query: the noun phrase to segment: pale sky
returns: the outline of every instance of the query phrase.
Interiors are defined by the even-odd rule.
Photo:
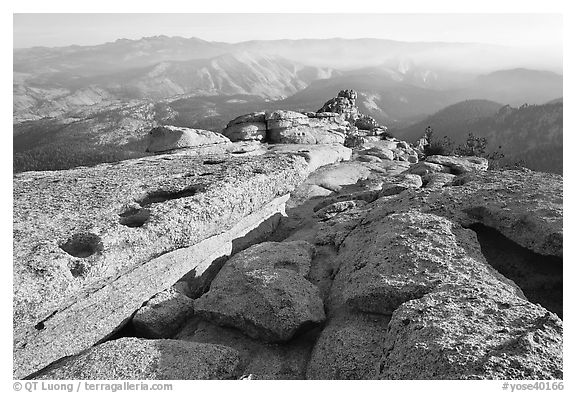
[[[291,39],[308,38],[377,38],[407,41],[473,42],[537,48],[560,49],[562,45],[562,14],[316,14],[133,14],[53,14],[14,14],[13,41],[15,48],[39,46],[94,45],[112,41],[121,38],[138,39],[146,36],[165,35],[169,36],[196,37],[209,41],[236,42],[251,40]]]

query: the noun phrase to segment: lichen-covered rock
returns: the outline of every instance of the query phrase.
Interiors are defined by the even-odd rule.
[[[239,355],[237,351],[226,346],[188,342],[179,340],[146,340],[135,338],[122,338],[98,345],[79,355],[68,358],[50,367],[38,375],[36,379],[87,380],[163,380],[234,379],[238,377]]]
[[[542,307],[529,303],[518,286],[488,265],[473,231],[443,217],[415,210],[424,206],[394,200],[412,201],[417,193],[413,191],[393,197],[382,197],[359,221],[350,219],[349,231],[340,247],[332,268],[337,272],[327,303],[328,315],[327,326],[316,343],[308,369],[308,378],[420,379],[493,378],[517,379],[562,378],[562,322],[555,316],[547,313]],[[386,319],[391,317],[390,331]],[[382,350],[385,356],[377,360]]]
[[[205,130],[171,126],[160,126],[150,130],[150,141],[147,152],[161,152],[184,148],[197,147],[209,145],[230,143],[230,140],[223,135],[215,132]]]
[[[493,292],[489,286],[470,284],[432,293],[421,298],[404,303],[393,314],[380,367],[382,379],[562,379],[562,336],[563,330],[561,320],[541,307],[506,292]]]
[[[280,342],[289,340],[299,330],[322,322],[325,318],[322,301],[317,288],[303,277],[308,273],[313,252],[313,247],[305,242],[272,243],[268,242],[253,246],[231,258],[222,269],[212,283],[209,291],[195,302],[195,311],[198,315],[219,325],[236,327],[250,337],[269,342]]]
[[[426,157],[426,162],[442,165],[450,168],[452,174],[458,175],[474,171],[486,171],[488,168],[488,160],[482,157],[477,157],[473,156],[469,157],[443,156],[439,155],[435,155]]]
[[[139,337],[150,338],[170,338],[177,333],[186,320],[190,318],[193,314],[193,300],[182,294],[172,289],[168,289],[159,293],[152,298],[141,308],[136,312],[132,320],[132,324],[136,333]]]

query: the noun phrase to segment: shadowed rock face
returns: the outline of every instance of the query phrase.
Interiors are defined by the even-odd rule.
[[[513,281],[521,288],[527,299],[534,303],[538,303],[550,311],[556,313],[561,319],[563,315],[563,261],[560,257],[540,255],[529,250],[511,241],[495,230],[480,224],[474,224],[469,228],[476,232],[483,254],[488,262],[502,274]]]
[[[132,326],[137,337],[151,338],[170,338],[179,331],[185,321],[193,315],[193,300],[171,288],[156,295],[152,298],[141,308],[137,311],[132,319]]]
[[[265,343],[251,338],[245,335],[239,330],[232,328],[219,326],[205,321],[192,319],[176,338],[180,340],[221,345],[232,348],[239,352],[241,375],[251,375],[251,379],[304,379],[306,375],[306,368],[310,354],[318,333],[318,329],[312,330],[292,339],[287,343],[275,344]]]

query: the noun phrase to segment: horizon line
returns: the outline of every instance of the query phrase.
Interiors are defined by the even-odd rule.
[[[369,37],[347,38],[340,37],[320,38],[290,38],[268,39],[256,39],[232,42],[226,41],[211,41],[195,36],[186,37],[177,35],[170,36],[163,34],[149,36],[143,36],[139,38],[118,38],[113,41],[105,41],[100,43],[87,45],[77,44],[73,44],[54,46],[37,45],[33,46],[19,47],[13,46],[13,50],[42,49],[59,49],[73,47],[94,47],[109,44],[114,44],[120,41],[131,41],[135,42],[147,39],[160,38],[166,38],[170,39],[179,38],[187,40],[199,40],[207,43],[218,44],[225,44],[234,45],[253,42],[295,41],[316,40],[322,41],[335,40],[351,41],[360,40],[387,41],[391,42],[413,44],[439,44],[462,45],[479,45],[497,47],[502,48],[511,47],[513,46],[492,43],[488,43],[468,41],[416,41],[398,40],[383,38]]]

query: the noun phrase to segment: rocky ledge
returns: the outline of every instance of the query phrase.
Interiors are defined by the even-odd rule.
[[[491,170],[483,158],[430,156],[421,161],[408,143],[392,138],[369,136],[353,150],[338,144],[267,144],[265,137],[234,143],[222,137],[168,127],[151,135],[164,153],[151,157],[60,172],[27,172],[14,177],[14,378],[79,379],[562,379],[562,275],[563,239],[562,176],[525,170]],[[249,114],[241,121],[267,123],[250,129],[254,135],[304,126],[314,117],[302,114],[290,118],[269,114]],[[349,92],[328,106],[340,111],[353,96]]]
[[[107,338],[126,323],[140,306],[154,295],[169,287],[192,270],[199,277],[215,258],[231,253],[232,243],[282,211],[289,194],[318,166],[350,158],[350,150],[342,146],[323,145],[301,152],[299,148],[247,157],[237,154],[202,156],[183,152],[66,171],[23,173],[14,177],[14,334],[15,376],[22,377],[64,356],[74,354]]]

